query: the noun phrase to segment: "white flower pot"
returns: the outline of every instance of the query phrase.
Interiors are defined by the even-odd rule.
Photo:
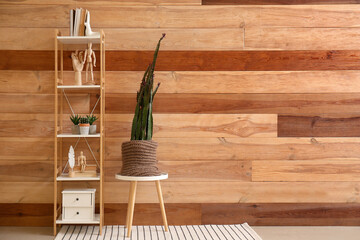
[[[90,125],[89,133],[92,134],[96,134],[96,125]]]
[[[71,125],[71,130],[72,134],[76,135],[80,134],[79,126],[77,125],[73,125],[72,127]]]
[[[89,135],[89,132],[90,126],[82,126],[78,127],[80,128],[80,135]]]

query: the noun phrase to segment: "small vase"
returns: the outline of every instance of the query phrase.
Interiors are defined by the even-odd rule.
[[[77,125],[73,125],[72,127],[71,125],[71,130],[72,134],[76,135],[80,134],[79,126]]]
[[[96,134],[96,125],[90,125],[89,133],[92,134]]]
[[[80,135],[89,135],[89,131],[90,125],[88,124],[79,124],[80,131]]]

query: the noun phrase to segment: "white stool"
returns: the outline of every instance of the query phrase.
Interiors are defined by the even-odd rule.
[[[139,181],[155,181],[159,200],[163,222],[165,229],[165,231],[168,231],[168,227],[165,209],[162,193],[160,182],[160,180],[163,180],[168,178],[168,174],[167,173],[159,176],[125,176],[118,174],[115,175],[115,178],[124,181],[130,181],[130,186],[129,197],[127,213],[126,222],[127,233],[127,237],[130,237],[133,218],[134,209],[136,193],[137,183]]]

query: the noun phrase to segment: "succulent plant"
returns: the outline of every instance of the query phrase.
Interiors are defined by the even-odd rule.
[[[81,117],[80,120],[80,124],[89,124],[89,119],[86,117]]]
[[[99,118],[94,115],[86,115],[86,116],[88,119],[89,124],[91,125]]]
[[[154,76],[154,72],[160,44],[165,35],[164,33],[159,41],[155,50],[152,63],[148,67],[145,72],[141,82],[139,91],[137,93],[137,104],[135,109],[135,113],[132,124],[131,140],[151,140],[153,133],[153,125],[152,106],[155,95],[160,85],[160,83],[157,84],[155,90],[153,90]]]
[[[77,115],[74,115],[70,116],[70,120],[72,121],[74,125],[78,125],[80,121],[81,116],[80,116],[76,114]]]

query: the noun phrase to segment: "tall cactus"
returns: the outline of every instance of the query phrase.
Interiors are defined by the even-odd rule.
[[[131,140],[151,140],[153,133],[153,120],[152,111],[153,101],[156,93],[160,85],[160,83],[157,84],[155,90],[153,90],[154,74],[155,67],[159,49],[160,48],[160,44],[165,35],[164,33],[159,40],[156,48],[154,54],[152,63],[149,65],[144,74],[141,82],[139,91],[137,93],[137,103],[133,120],[132,125]]]

